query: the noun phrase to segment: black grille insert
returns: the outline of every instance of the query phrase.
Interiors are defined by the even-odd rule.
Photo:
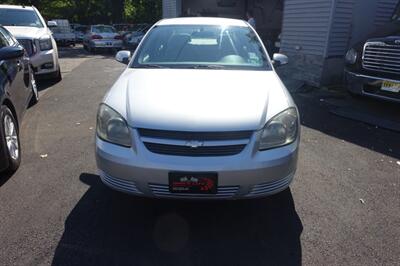
[[[194,148],[189,147],[185,146],[174,145],[160,144],[154,143],[144,142],[144,144],[148,150],[154,153],[166,155],[185,156],[197,157],[212,156],[230,156],[238,154],[243,151],[246,145],[240,145],[218,146],[205,146]]]
[[[18,41],[25,49],[27,53],[27,54],[29,57],[33,55],[34,53],[34,49],[32,41],[27,39],[18,39]]]

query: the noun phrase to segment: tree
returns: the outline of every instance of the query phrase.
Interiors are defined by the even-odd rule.
[[[161,18],[162,8],[162,0],[5,0],[4,3],[22,5],[35,5],[46,19],[67,19],[73,22],[84,24],[90,24],[105,23],[103,24],[114,23],[128,22],[130,23],[155,22]]]

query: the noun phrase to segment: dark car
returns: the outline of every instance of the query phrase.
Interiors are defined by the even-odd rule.
[[[5,28],[0,26],[0,172],[14,172],[19,167],[21,160],[21,151],[19,137],[19,127],[27,107],[31,104],[35,104],[38,100],[38,93],[32,69],[29,63],[29,59],[24,49],[10,33]]]
[[[400,3],[394,14],[391,22],[383,26],[373,33],[369,35],[367,39],[351,48],[346,55],[345,80],[346,85],[350,93],[354,95],[363,95],[396,102],[400,102]]]
[[[123,41],[124,49],[126,49],[132,51],[136,50],[137,47],[147,32],[152,26],[153,25],[147,24],[137,24],[133,30],[123,36]]]

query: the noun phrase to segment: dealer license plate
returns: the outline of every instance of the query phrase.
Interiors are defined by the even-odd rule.
[[[218,190],[218,177],[217,173],[183,173],[173,172],[169,174],[169,188],[171,193],[178,193],[199,194],[216,194]]]
[[[386,91],[395,93],[399,93],[400,91],[400,82],[384,81],[383,81],[381,89],[382,91]]]

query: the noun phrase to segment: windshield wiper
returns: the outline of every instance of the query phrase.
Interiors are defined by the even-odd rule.
[[[167,68],[165,66],[154,64],[145,64],[138,66],[141,68],[161,68],[159,69],[163,68]]]
[[[190,68],[199,69],[224,69],[225,67],[221,65],[202,65],[201,64],[197,65],[189,66]]]

